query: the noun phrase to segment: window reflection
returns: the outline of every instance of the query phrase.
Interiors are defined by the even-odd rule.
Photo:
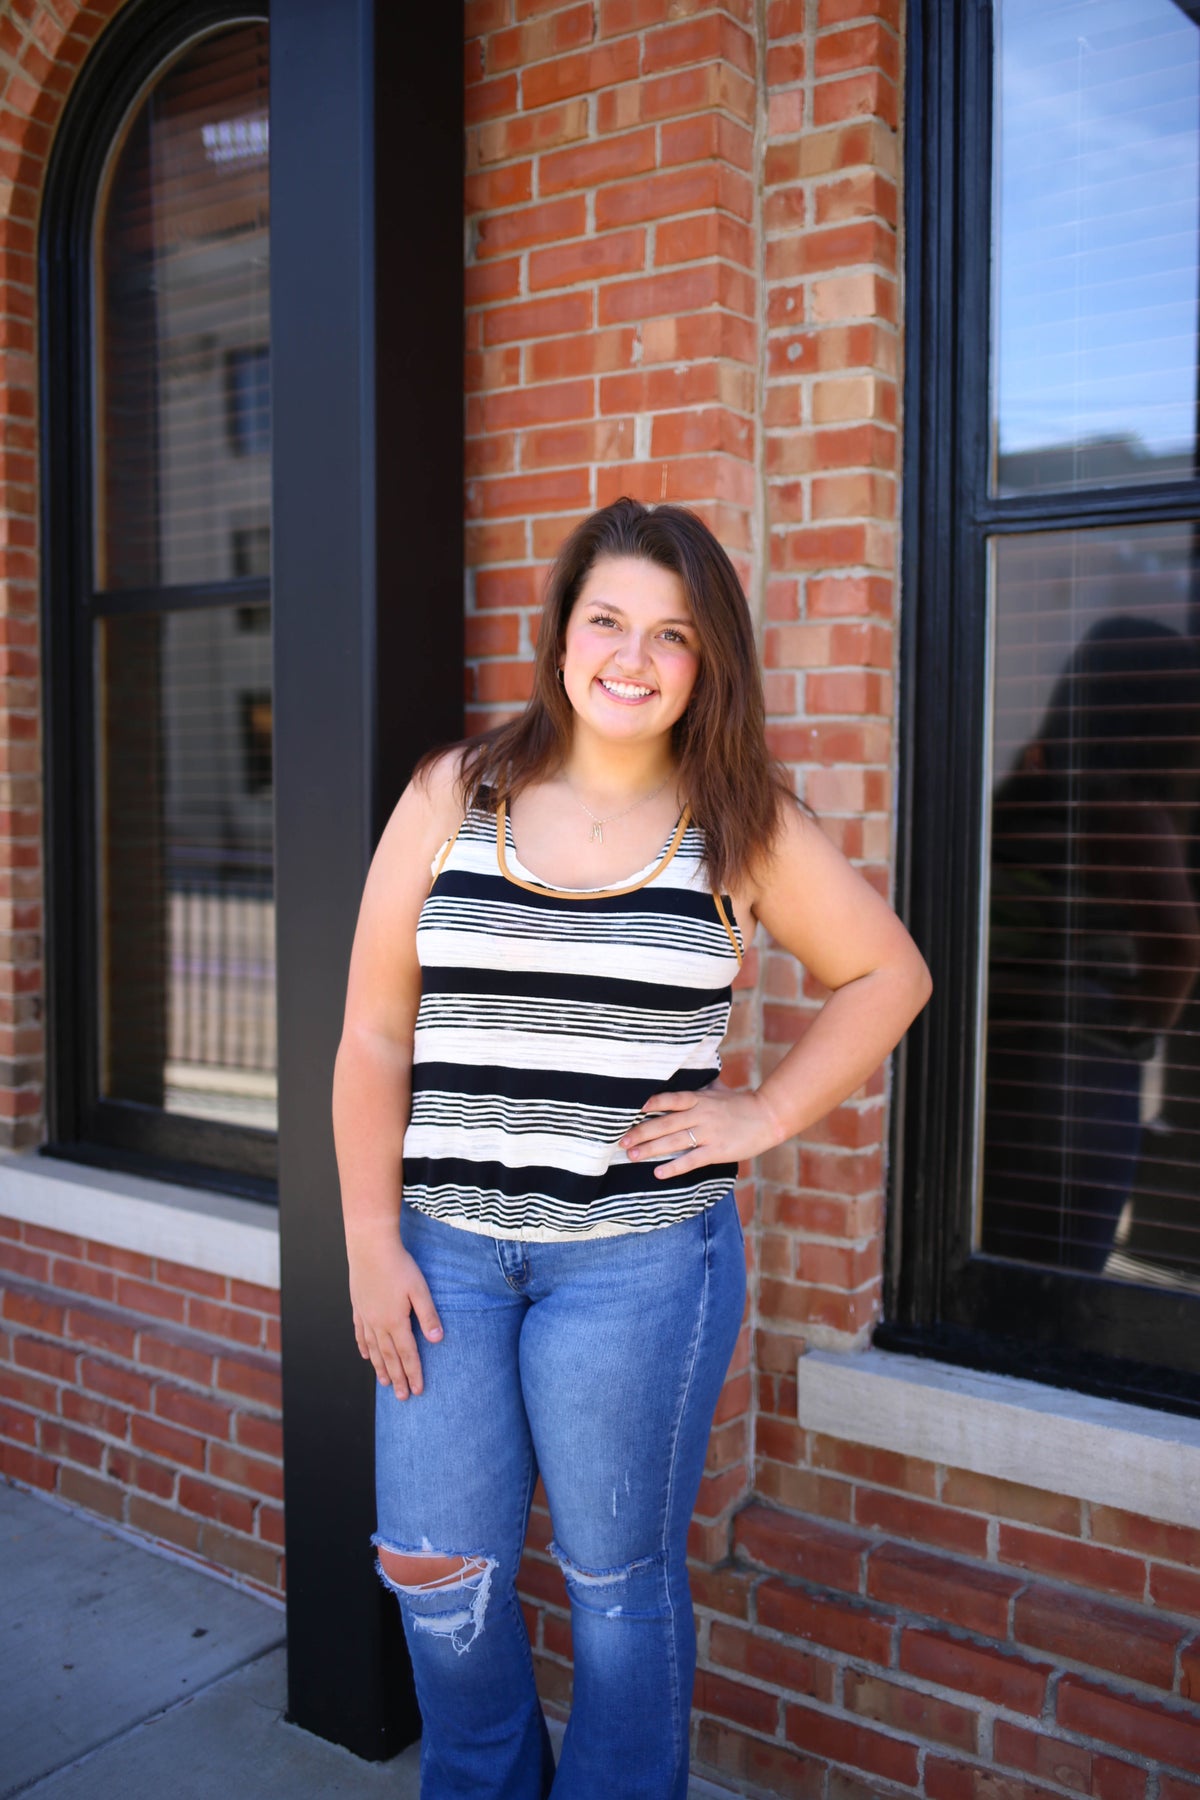
[[[1003,493],[1098,484],[1130,484],[1192,475],[1196,467],[1200,190],[1200,26],[1177,0],[998,0],[994,163],[997,222],[994,261],[993,491]]]
[[[1200,892],[1197,823],[1200,800],[1200,612],[1191,527],[1169,526],[1005,539],[994,545],[995,647],[987,1030],[980,1243],[985,1252],[1125,1279],[1200,1287]]]

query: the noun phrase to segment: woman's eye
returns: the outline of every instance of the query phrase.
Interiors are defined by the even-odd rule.
[[[668,628],[662,634],[668,641],[686,646],[687,640],[684,634],[672,628]]]
[[[599,614],[595,614],[589,617],[589,623],[593,625],[611,625],[615,624],[615,620],[609,615]]]

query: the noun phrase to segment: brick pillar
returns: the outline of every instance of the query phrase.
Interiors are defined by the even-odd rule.
[[[882,892],[890,889],[895,583],[897,566],[898,336],[897,228],[899,0],[772,0],[767,10],[768,139],[763,167],[766,300],[764,425],[769,557],[765,651],[771,740],[834,841]],[[883,1210],[884,1082],[882,1071],[818,1127],[762,1159],[757,1491],[788,1505],[820,1512],[826,1483],[804,1464],[804,1435],[796,1428],[795,1356],[805,1343],[861,1344],[880,1311]],[[762,1010],[763,1058],[768,1067],[800,1036],[824,994],[790,957],[766,951]]]

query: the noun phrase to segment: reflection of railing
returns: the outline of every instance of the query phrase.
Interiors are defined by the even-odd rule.
[[[188,846],[171,848],[168,866],[168,926],[170,954],[168,1005],[168,1060],[195,1070],[246,1071],[274,1075],[277,1061],[276,1043],[273,869],[270,861],[247,851]]]

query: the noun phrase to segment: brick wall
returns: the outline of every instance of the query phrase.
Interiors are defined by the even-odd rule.
[[[278,1294],[267,1288],[0,1217],[0,1473],[124,1525],[276,1595],[284,1588]]]
[[[897,541],[901,5],[895,0],[466,0],[467,176],[468,720],[481,727],[524,699],[544,568],[579,516],[621,492],[694,504],[734,554],[761,632],[772,743],[842,849],[883,889],[890,880]],[[702,1653],[693,1732],[698,1766],[745,1792],[843,1800],[916,1793],[930,1800],[1200,1799],[1200,1533],[810,1434],[796,1424],[795,1363],[807,1343],[861,1344],[879,1311],[887,1092],[881,1074],[800,1143],[774,1152],[738,1189],[752,1260],[751,1309],[720,1408],[692,1537]],[[282,1583],[276,1298],[268,1291],[8,1221],[0,1224],[0,1469],[276,1591]],[[49,137],[75,68],[118,1],[12,0],[0,5],[0,218],[3,294],[0,594],[0,1143],[36,1142],[42,1114],[34,286],[34,224]],[[750,957],[738,985],[726,1070],[751,1082],[803,1031],[822,993],[767,943]],[[570,1614],[539,1497],[524,1572],[525,1603],[545,1696],[564,1704],[570,1691]]]

